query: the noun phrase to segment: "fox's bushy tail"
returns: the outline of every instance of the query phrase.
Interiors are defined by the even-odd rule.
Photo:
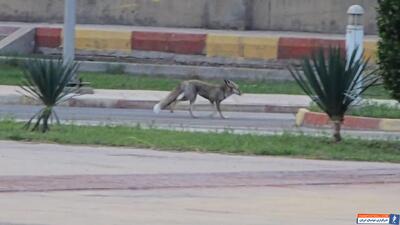
[[[179,85],[175,90],[174,90],[165,98],[155,105],[154,104],[153,111],[153,112],[157,114],[163,109],[164,109],[177,99],[182,93],[183,92],[180,87]]]

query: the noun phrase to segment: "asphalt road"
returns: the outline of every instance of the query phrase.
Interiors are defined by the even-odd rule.
[[[330,135],[331,129],[318,129],[299,127],[295,127],[295,115],[286,113],[255,113],[233,112],[223,112],[227,119],[220,119],[219,116],[210,117],[211,112],[198,111],[194,113],[198,118],[194,119],[190,117],[189,113],[185,111],[177,111],[173,114],[168,111],[163,111],[157,115],[149,110],[102,108],[61,107],[60,107],[56,107],[56,113],[63,122],[79,124],[88,124],[92,125],[101,124],[115,124],[130,125],[134,126],[138,124],[144,127],[155,127],[165,129],[201,131],[228,131],[236,133],[244,133],[273,134],[287,132],[302,133],[322,135]],[[0,105],[0,118],[14,118],[18,120],[27,120],[41,108],[37,106],[8,105]],[[343,133],[349,135],[362,138],[381,139],[394,139],[400,137],[400,133],[396,132],[364,131],[365,130],[344,130]]]
[[[400,199],[400,164],[386,163],[315,160],[257,156],[239,156],[190,152],[172,152],[127,148],[80,146],[4,141],[0,141],[0,224],[11,225],[85,225],[89,224],[104,225],[126,225],[135,224],[158,225],[241,225],[245,224],[260,225],[293,224],[303,225],[316,224],[325,225],[354,224],[357,213],[398,213],[398,203]]]

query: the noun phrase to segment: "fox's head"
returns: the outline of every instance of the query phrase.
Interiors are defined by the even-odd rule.
[[[228,90],[229,93],[230,91],[230,94],[234,94],[241,95],[241,92],[238,85],[232,81],[230,80],[225,79],[224,81],[226,86]]]

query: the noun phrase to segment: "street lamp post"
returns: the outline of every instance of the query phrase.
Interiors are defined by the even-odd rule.
[[[65,7],[64,12],[64,18],[63,41],[63,59],[64,63],[68,63],[74,61],[75,57],[75,37],[76,15],[76,0],[64,0]],[[87,82],[83,82],[78,78],[76,73],[75,75],[70,83],[71,86],[79,86],[79,94],[92,94],[94,93],[93,89],[89,87]]]
[[[364,13],[364,9],[359,5],[354,5],[350,6],[347,12],[348,16],[348,23],[346,31],[346,55],[349,60],[351,56],[355,49],[357,49],[356,57],[355,60],[357,60],[361,58],[364,47],[363,45],[364,35],[364,29],[362,23],[362,18]],[[357,82],[356,90],[359,91],[361,90],[361,82]],[[362,99],[359,99],[354,102],[358,102]]]
[[[63,58],[64,62],[70,62],[74,60],[75,50],[75,36],[76,14],[76,0],[65,0],[64,3],[65,3],[64,18],[63,42]]]

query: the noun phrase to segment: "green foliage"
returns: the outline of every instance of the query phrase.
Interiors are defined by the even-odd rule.
[[[334,136],[336,141],[340,141],[340,126],[346,112],[354,101],[360,98],[361,94],[365,92],[372,85],[377,82],[378,78],[373,75],[374,71],[365,72],[369,61],[365,60],[363,56],[359,59],[356,59],[357,48],[348,59],[342,55],[340,48],[336,47],[331,47],[327,55],[322,48],[310,58],[304,59],[300,70],[293,67],[289,67],[290,72],[299,85],[307,95],[309,95],[322,111],[324,111],[334,123],[335,127],[335,131]]]
[[[368,102],[366,102],[350,109],[349,109],[346,115],[357,116],[367,117],[378,118],[383,118],[400,119],[400,108],[393,105],[382,103]],[[311,104],[309,108],[311,111],[320,112],[322,111],[315,104]]]
[[[378,43],[378,63],[380,68],[380,72],[384,80],[384,84],[387,89],[391,91],[391,96],[400,102],[400,0],[378,0],[378,6],[377,10],[378,14],[377,21],[380,39]]]
[[[78,67],[78,63],[72,62],[63,64],[63,61],[57,60],[34,59],[28,61],[25,65],[24,77],[20,87],[26,92],[25,95],[41,102],[46,106],[36,114],[27,122],[25,127],[29,129],[33,120],[37,119],[31,131],[37,130],[44,132],[49,131],[49,125],[48,123],[49,119],[55,117],[58,122],[58,118],[57,115],[52,108],[61,102],[72,97],[71,93],[75,92],[78,87],[65,89],[77,71]]]
[[[247,155],[275,155],[296,157],[300,158],[344,160],[381,161],[400,162],[400,140],[373,140],[347,139],[340,143],[332,143],[327,137],[315,137],[303,135],[292,135],[288,134],[278,135],[255,135],[247,134],[243,135],[233,134],[228,132],[220,133],[209,132],[205,133],[197,132],[185,132],[151,129],[143,129],[139,127],[115,126],[86,126],[66,125],[54,126],[52,131],[44,134],[35,132],[21,131],[21,124],[11,121],[0,121],[0,139],[33,141],[46,142],[54,142],[64,144],[120,146],[124,146],[165,150],[190,151],[212,152]]]
[[[182,80],[166,77],[154,76],[145,76],[137,74],[112,74],[104,73],[80,72],[78,76],[85,81],[89,82],[91,87],[101,89],[116,89],[139,90],[161,90],[170,91]],[[281,94],[287,94],[300,95],[304,94],[303,90],[299,87],[295,81],[265,81],[261,82],[253,81],[236,81],[240,86],[241,90],[245,93]],[[6,65],[0,63],[0,85],[19,85],[24,73],[19,68]],[[390,98],[387,90],[383,88],[383,85],[371,87],[364,93],[363,97],[368,98],[379,98],[386,99]]]

